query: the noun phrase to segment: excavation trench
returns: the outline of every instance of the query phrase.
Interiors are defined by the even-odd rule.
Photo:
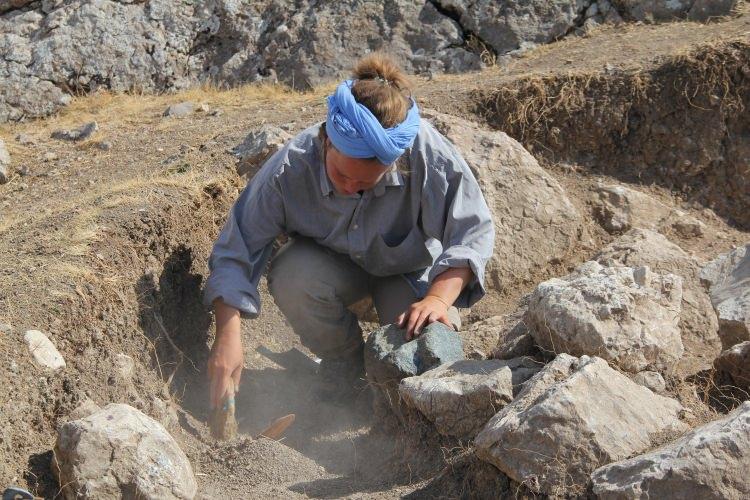
[[[665,58],[649,69],[621,71],[613,66],[586,72],[559,73],[516,79],[509,85],[493,86],[473,92],[474,111],[492,126],[504,131],[521,142],[536,156],[552,163],[578,164],[594,174],[605,174],[632,184],[656,184],[679,193],[686,200],[712,209],[731,223],[744,230],[750,230],[750,112],[750,46],[745,39],[697,47],[689,53]]]
[[[259,498],[295,495],[326,498],[358,494],[377,496],[381,491],[391,495],[407,495],[426,487],[426,482],[445,468],[447,458],[467,455],[460,443],[441,440],[426,422],[416,417],[408,429],[394,419],[383,421],[373,416],[369,390],[355,400],[340,406],[319,401],[313,361],[303,362],[295,348],[307,352],[275,306],[262,280],[263,311],[260,319],[242,322],[246,362],[242,385],[236,400],[240,437],[229,442],[217,442],[209,433],[208,386],[205,369],[213,333],[212,315],[200,302],[211,244],[243,182],[233,177],[207,184],[199,193],[174,190],[141,212],[117,208],[131,217],[113,228],[106,241],[92,250],[102,261],[117,262],[121,278],[116,285],[91,286],[65,316],[62,329],[70,331],[81,346],[81,355],[71,358],[68,366],[81,375],[60,381],[62,392],[69,385],[70,396],[55,412],[64,416],[86,400],[126,402],[157,419],[172,433],[192,463],[199,485],[200,498]],[[40,494],[54,496],[59,489],[50,469],[51,453],[33,457],[28,478]],[[279,443],[255,436],[274,419],[294,412],[296,420]],[[116,368],[120,355],[130,356],[136,365],[131,379],[120,377]],[[365,332],[375,327],[373,323],[364,323]],[[120,212],[112,218],[122,221]]]

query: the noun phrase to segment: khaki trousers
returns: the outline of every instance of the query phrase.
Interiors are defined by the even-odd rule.
[[[382,325],[390,324],[414,302],[420,300],[402,276],[377,277],[368,273],[345,255],[337,253],[318,244],[309,238],[296,237],[287,242],[279,251],[272,261],[268,275],[268,285],[275,302],[305,346],[322,359],[340,359],[359,355],[363,347],[362,331],[355,314],[349,310],[349,306],[367,297],[371,296]],[[448,313],[457,329],[460,324],[457,310],[453,306]]]

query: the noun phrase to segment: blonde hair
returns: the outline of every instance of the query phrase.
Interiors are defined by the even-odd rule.
[[[375,52],[361,58],[356,64],[351,76],[355,82],[351,90],[355,100],[369,109],[385,129],[403,122],[411,106],[412,88],[412,82],[389,55],[381,52]],[[325,155],[325,146],[327,135],[323,122],[318,135],[323,147],[323,155]],[[400,164],[398,169],[403,171]],[[397,160],[398,164],[404,163]]]

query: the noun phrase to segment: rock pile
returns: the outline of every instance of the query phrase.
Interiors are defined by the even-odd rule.
[[[438,322],[425,327],[421,335],[415,339],[407,342],[405,338],[405,330],[392,325],[385,326],[370,334],[365,345],[365,367],[368,381],[376,390],[379,401],[385,406],[390,408],[401,417],[401,409],[398,388],[399,382],[404,378],[419,375],[430,369],[443,364],[464,359],[465,357],[460,337],[454,330]]]
[[[691,375],[701,370],[709,369],[721,349],[721,342],[718,336],[718,321],[709,297],[699,279],[701,268],[697,260],[688,254],[661,234],[647,229],[632,229],[601,250],[594,258],[600,264],[608,266],[621,265],[633,267],[647,266],[656,272],[673,274],[682,277],[682,297],[679,324],[685,354],[676,366],[676,373],[681,376]]]
[[[609,367],[603,359],[584,356],[578,359],[562,353],[531,379],[513,402],[498,412],[475,439],[478,457],[490,462],[513,479],[528,486],[533,491],[553,495],[583,492],[588,481],[588,475],[601,465],[630,456],[648,449],[657,433],[685,431],[686,427],[678,418],[681,406],[677,401],[656,395]]]

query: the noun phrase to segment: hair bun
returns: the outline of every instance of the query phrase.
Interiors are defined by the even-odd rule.
[[[352,73],[352,79],[356,81],[352,88],[352,92],[356,100],[371,110],[384,127],[391,127],[403,121],[411,105],[411,83],[407,76],[399,67],[392,58],[382,52],[375,52],[364,57],[358,61]]]

